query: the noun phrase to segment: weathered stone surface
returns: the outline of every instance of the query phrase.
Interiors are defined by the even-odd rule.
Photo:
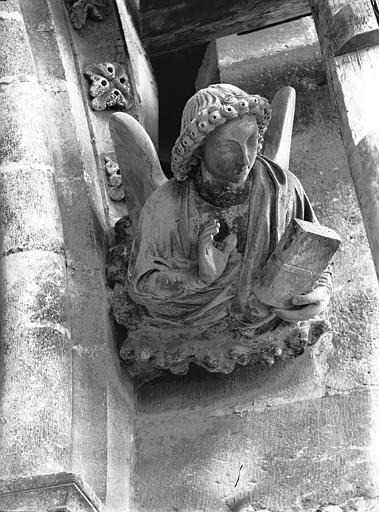
[[[0,478],[8,482],[1,485],[0,510],[50,511],[57,508],[76,512],[102,509],[98,499],[90,505],[85,503],[88,490],[80,486],[75,491],[61,479],[29,479],[33,475],[64,471],[74,471],[86,479],[112,511],[128,509],[130,479],[133,409],[131,384],[120,370],[120,364],[113,347],[113,336],[108,315],[107,292],[104,286],[102,261],[107,234],[102,166],[97,161],[91,136],[101,141],[99,153],[111,150],[109,133],[87,120],[81,85],[84,80],[77,72],[80,52],[72,46],[75,34],[67,22],[64,3],[44,0],[22,0],[22,12],[18,9],[17,21],[25,22],[36,67],[31,81],[17,81],[0,86],[2,185],[8,208],[3,210],[3,234],[11,245],[26,249],[1,259],[2,289],[9,284],[4,275],[14,280],[8,303],[2,302],[1,386],[1,412],[2,416]],[[105,19],[102,28],[107,25],[108,37],[101,30],[91,35],[88,45],[94,53],[117,59],[124,44],[108,36],[116,32]],[[59,233],[64,236],[66,261],[53,244]],[[50,270],[49,261],[55,258],[61,263],[62,277]],[[38,239],[46,250],[31,251],[33,239]],[[18,1],[0,2],[0,10],[15,7]],[[25,475],[30,485],[7,481]],[[53,222],[62,222],[61,231]],[[29,46],[24,55],[30,56]],[[56,185],[57,199],[53,194]]]
[[[378,412],[378,393],[361,392],[350,395],[300,402],[280,407],[264,407],[256,410],[253,403],[245,410],[236,408],[234,412],[212,404],[206,409],[184,410],[140,417],[137,424],[138,440],[136,490],[135,498],[136,510],[144,512],[175,510],[218,512],[268,510],[272,512],[317,512],[331,505],[340,506],[344,512],[355,510],[376,511],[379,504],[376,476],[377,472],[376,439],[378,433],[371,420]],[[358,508],[359,503],[367,505]]]
[[[34,63],[38,77],[38,81],[42,85],[44,89],[49,85],[54,88],[56,94],[65,88],[66,84],[64,82],[67,76],[65,67],[62,62],[63,55],[60,52],[59,44],[57,38],[56,20],[52,15],[51,7],[43,0],[36,0],[32,3],[27,0],[23,2],[23,15],[28,35],[29,43],[32,51]],[[65,100],[61,98],[62,103],[67,104]]]
[[[107,107],[112,107],[128,109],[132,106],[133,102],[129,80],[129,78],[124,67],[118,63],[110,62],[95,64],[86,67],[84,74],[90,82],[90,87],[89,94],[92,99],[91,102],[92,108],[97,111],[105,110]]]
[[[41,99],[41,91],[36,83],[22,82],[24,83],[12,84],[0,89],[0,116],[2,120],[0,127],[0,164],[6,160],[17,161],[23,160],[26,163],[40,163],[44,165],[51,165],[51,157],[48,152],[46,146],[47,139],[44,133],[41,129],[44,123],[44,112],[40,109]]]
[[[34,250],[51,251],[57,253],[64,254],[64,243],[59,209],[57,204],[53,172],[50,168],[20,166],[16,164],[2,167],[0,171],[0,201],[2,206],[0,214],[0,243],[2,256],[27,250]]]
[[[1,331],[1,410],[2,436],[0,458],[1,478],[13,478],[69,469],[70,459],[71,423],[71,345],[66,308],[66,286],[64,258],[51,252],[29,250],[1,258],[1,273],[2,295],[0,315]]]
[[[34,477],[26,479],[20,478],[12,480],[2,480],[0,483],[0,506],[2,510],[11,511],[15,510],[29,512],[33,512],[37,510],[41,512],[50,512],[54,510],[78,512],[98,512],[103,510],[102,504],[89,486],[78,476],[72,473],[65,473],[53,473]]]
[[[108,437],[105,433],[108,428],[108,386],[115,385],[119,380],[115,373],[116,369],[112,352],[112,345],[109,341],[110,333],[108,314],[104,298],[105,292],[101,270],[80,267],[76,268],[72,262],[67,271],[67,281],[70,298],[70,313],[72,340],[73,394],[72,402],[73,418],[72,443],[72,468],[75,473],[79,474],[95,489],[97,494],[102,500],[106,500],[107,486],[107,456]],[[128,428],[128,419],[125,418],[126,428]]]
[[[6,3],[0,4],[0,87],[17,80],[29,80],[34,73],[34,67],[31,53],[24,49],[28,44],[22,17],[21,13],[14,6],[12,10],[12,1],[8,7]]]

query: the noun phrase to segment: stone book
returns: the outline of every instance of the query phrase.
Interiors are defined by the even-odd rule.
[[[315,283],[327,266],[342,242],[339,235],[333,230],[322,225],[294,218],[287,227],[275,250],[270,257],[260,273],[257,281],[253,286],[253,292],[260,301],[273,307],[288,308],[293,306],[290,300],[293,296],[311,291]]]

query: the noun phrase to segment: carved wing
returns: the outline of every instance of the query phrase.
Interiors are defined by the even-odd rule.
[[[265,138],[263,154],[275,162],[283,168],[288,169],[289,165],[290,154],[292,134],[296,100],[296,93],[294,88],[287,86],[280,89],[275,95],[271,103],[272,111],[272,117]]]
[[[131,220],[134,227],[137,225],[140,212],[146,200],[156,188],[165,183],[167,179],[162,171],[156,150],[149,136],[140,123],[129,114],[121,112],[116,112],[110,118],[110,131],[122,178],[125,194],[125,198]]]

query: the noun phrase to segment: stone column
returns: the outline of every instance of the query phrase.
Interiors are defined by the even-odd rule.
[[[54,173],[44,132],[44,120],[40,89],[18,0],[10,0],[0,4],[0,198],[1,205],[0,222],[0,272],[1,292],[0,311],[1,333],[1,428],[0,479],[9,479],[65,471],[70,464],[71,414],[71,357],[70,334],[67,322],[65,298],[65,259],[62,229],[54,182]]]
[[[12,0],[0,5],[0,257],[0,276],[1,290],[0,313],[1,332],[0,431],[0,508],[10,510],[16,508],[45,510],[74,503],[81,511],[91,504],[82,494],[74,476],[67,472],[71,464],[71,404],[72,372],[70,330],[67,322],[65,253],[60,214],[57,200],[52,166],[44,128],[44,110],[30,47],[18,1]]]
[[[87,93],[87,85],[77,66],[78,51],[73,42],[73,35],[64,5],[60,0],[11,0],[0,4],[0,244],[1,322],[0,402],[0,510],[48,511],[53,510],[99,510],[105,502],[109,511],[124,511],[128,509],[133,416],[132,386],[121,372],[114,345],[113,334],[109,320],[103,261],[107,237],[100,174],[97,167],[83,92]]]

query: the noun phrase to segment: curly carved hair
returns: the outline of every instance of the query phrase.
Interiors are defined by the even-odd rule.
[[[271,109],[268,100],[258,95],[250,95],[237,87],[229,84],[214,84],[200,90],[188,100],[183,110],[180,134],[172,150],[171,169],[176,180],[181,181],[186,179],[192,168],[198,164],[199,156],[199,150],[203,144],[208,134],[227,121],[250,114],[255,116],[259,130],[258,141],[259,145],[258,152],[262,149],[264,136],[271,118]]]

